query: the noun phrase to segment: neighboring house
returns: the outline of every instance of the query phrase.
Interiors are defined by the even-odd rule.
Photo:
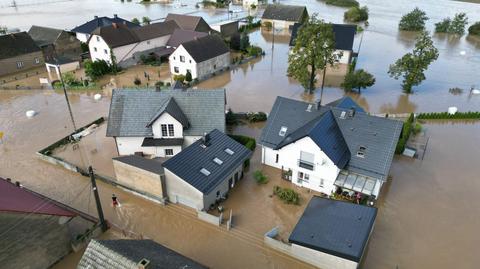
[[[139,152],[152,157],[170,157],[176,154],[189,145],[214,129],[225,131],[225,113],[226,97],[224,89],[201,90],[165,90],[159,91],[153,90],[124,89],[113,91],[111,101],[106,135],[115,139],[118,155],[131,155]]]
[[[291,245],[291,251],[297,257],[320,268],[327,269],[355,269],[359,267],[365,252],[371,234],[373,229],[377,213],[377,209],[373,207],[369,207],[348,202],[335,200],[313,196],[303,214],[296,225],[289,238]]]
[[[71,252],[73,239],[78,235],[84,233],[85,229],[92,227],[93,223],[82,218],[78,212],[60,203],[13,183],[6,179],[0,178],[0,229],[2,244],[0,254],[0,267],[4,269],[33,268],[49,268]]]
[[[258,6],[258,0],[243,0],[242,3],[243,7],[248,8],[249,8],[253,5]]]
[[[165,184],[168,198],[170,202],[182,204],[198,210],[207,210],[213,206],[217,201],[226,198],[228,192],[243,176],[243,170],[244,162],[251,156],[252,152],[244,146],[234,140],[219,130],[215,129],[173,157],[164,162],[163,165],[165,172]]]
[[[208,268],[174,251],[151,240],[133,240],[124,239],[120,240],[91,240],[82,257],[76,269],[161,269],[165,268],[178,269],[184,268],[187,269],[205,269]]]
[[[59,29],[37,26],[33,25],[28,32],[28,33],[39,47],[42,49],[44,56],[45,61],[49,62],[53,61],[59,57],[74,60],[80,60],[80,54],[82,53],[80,41],[75,38],[75,33],[66,31]]]
[[[0,76],[4,76],[35,68],[44,66],[44,59],[42,51],[31,37],[25,32],[18,33],[8,34],[0,36]]]
[[[172,75],[185,74],[190,71],[193,79],[202,79],[218,71],[221,71],[230,66],[230,51],[224,42],[220,37],[213,35],[202,37],[182,44],[170,55],[169,60],[170,70]]]
[[[114,23],[109,26],[100,27],[93,31],[88,43],[92,61],[103,60],[110,64],[114,62],[120,66],[125,67],[136,64],[140,60],[140,56],[152,53],[158,48],[165,47],[175,29],[179,28],[177,24],[173,21],[156,23],[134,28],[130,28],[123,24],[118,24]]]
[[[120,18],[115,13],[113,18],[107,17],[102,17],[94,16],[94,19],[74,28],[74,29],[70,30],[75,33],[78,40],[86,44],[93,31],[100,27],[108,26],[114,23],[118,24],[122,24],[130,28],[140,27],[138,25],[133,23],[127,20]]]
[[[229,20],[221,22],[220,22],[211,26],[213,30],[214,30],[220,33],[223,38],[230,38],[235,35],[239,33],[239,21],[237,20]]]
[[[354,56],[353,50],[354,38],[356,33],[357,25],[341,24],[331,24],[334,35],[335,41],[335,45],[336,53],[342,52],[342,56],[338,60],[339,63],[345,64],[349,64]],[[299,28],[302,26],[298,23],[293,26],[290,41],[290,46],[295,46],[295,42]]]
[[[209,25],[203,18],[199,16],[195,16],[169,13],[165,19],[165,21],[169,21],[172,20],[176,22],[180,27],[181,29],[186,30],[201,32],[210,33],[212,30]]]
[[[274,28],[278,29],[279,28],[288,29],[292,28],[295,23],[302,23],[308,19],[308,14],[306,6],[298,6],[278,4],[268,4],[262,16],[262,25],[266,22],[270,22]]]
[[[401,121],[369,115],[350,98],[346,97],[323,106],[281,97],[277,97],[269,116],[267,122],[260,139],[262,146],[262,163],[283,170],[283,176],[296,185],[301,186],[330,195],[333,191],[343,191],[358,192],[376,199],[382,186],[387,180],[395,150],[403,125]]]

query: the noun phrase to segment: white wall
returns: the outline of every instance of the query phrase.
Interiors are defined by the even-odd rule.
[[[93,62],[94,61],[104,60],[108,63],[111,64],[111,57],[110,53],[111,53],[109,45],[105,42],[101,36],[96,35],[92,35],[92,36],[88,44],[91,58]]]
[[[174,126],[174,136],[170,136],[167,134],[166,138],[182,138],[183,136],[183,125],[172,116],[169,113],[165,112],[152,124],[152,129],[154,136],[154,138],[163,138],[161,128],[162,123],[163,124],[173,124]],[[167,132],[168,134],[168,125],[167,127]]]
[[[271,22],[273,27],[276,29],[287,29],[295,24],[296,22],[291,21],[275,20],[266,19],[262,19],[262,26],[264,22]]]
[[[352,52],[351,51],[343,50],[336,50],[336,53],[341,52],[343,53],[342,57],[339,59],[339,63],[345,64],[349,64],[350,62]]]
[[[80,41],[84,43],[87,43],[88,39],[90,36],[89,34],[83,33],[78,33],[77,31],[76,36],[76,38]]]
[[[306,137],[277,150],[262,146],[262,163],[281,169],[283,167],[284,170],[292,169],[292,182],[297,185],[309,188],[322,193],[329,194],[333,191],[335,191],[334,183],[340,170],[316,144],[315,142],[308,137]],[[302,151],[314,154],[314,171],[297,166],[300,158],[300,152]],[[298,172],[302,172],[308,174],[310,178],[308,182],[303,181],[299,184],[298,179]],[[279,154],[279,160],[277,164],[276,160],[276,155]],[[320,186],[321,179],[323,179],[323,187]]]
[[[204,206],[203,199],[203,194],[192,186],[187,183],[180,178],[169,170],[165,168],[165,184],[166,192],[170,202],[175,203],[180,203],[193,208],[197,210],[202,210]]]
[[[309,263],[313,264],[318,267],[324,269],[355,269],[358,267],[358,263],[350,260],[345,259],[325,253],[308,248],[298,245],[292,243],[290,252],[297,257],[301,257],[300,259]]]
[[[143,147],[141,146],[145,137],[116,137],[117,144],[119,153],[120,156],[127,155],[132,155],[136,152],[142,152],[146,155],[151,155],[154,157],[165,157],[165,149],[173,149],[173,155],[177,154],[182,150],[182,146],[173,146],[151,147]]]
[[[184,75],[187,73],[187,69],[191,70],[192,78],[193,79],[197,78],[201,79],[209,75],[214,72],[222,70],[230,65],[230,52],[226,53],[205,61],[198,63],[191,57],[182,45],[181,45],[170,55],[169,60],[170,70],[172,75],[176,75],[180,74]],[[180,56],[185,56],[185,62],[180,62]],[[175,67],[178,67],[179,72],[175,72]]]

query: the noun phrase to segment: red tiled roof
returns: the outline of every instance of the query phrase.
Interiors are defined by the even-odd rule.
[[[28,213],[50,215],[73,217],[77,215],[76,213],[60,206],[61,205],[48,198],[27,189],[19,187],[12,183],[0,177],[0,211],[24,213]]]

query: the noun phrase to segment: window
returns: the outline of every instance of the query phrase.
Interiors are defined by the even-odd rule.
[[[211,174],[210,171],[206,170],[208,169],[202,168],[200,171],[203,175],[208,176]]]
[[[94,51],[97,52],[97,48],[95,47],[94,46]]]
[[[299,167],[304,168],[310,170],[314,170],[315,163],[314,162],[314,154],[302,151],[300,153],[300,158],[298,162]]]
[[[216,164],[221,165],[223,164],[223,161],[218,158],[214,158],[213,160]]]
[[[190,61],[189,59],[189,63],[192,63],[191,59]]]
[[[324,186],[324,179],[322,178],[321,177],[319,186],[323,188]]]
[[[304,176],[303,172],[298,172],[297,181],[298,183],[302,183],[303,177]]]
[[[180,62],[185,62],[185,57],[184,56],[180,56]]]
[[[174,73],[179,73],[179,68],[178,67],[174,67]]]
[[[225,151],[227,154],[232,155],[234,154],[234,150],[233,152],[230,148],[226,148]]]
[[[108,54],[108,53],[107,49],[104,49],[104,52],[107,56]]]
[[[100,37],[98,35],[96,38],[97,42],[101,41],[100,40]]]
[[[217,191],[216,193],[216,197],[219,198],[220,194],[220,191]]]
[[[308,181],[309,179],[309,174],[305,173],[304,174],[304,181]]]
[[[39,58],[35,58],[34,60],[35,64],[39,64],[40,62]]]
[[[276,161],[274,162],[278,163],[279,161],[279,154],[276,154]]]
[[[173,59],[175,60],[176,59],[174,55]]]
[[[173,149],[165,149],[165,155],[168,156],[172,156],[173,154]]]
[[[162,124],[161,126],[162,136],[168,136],[167,130],[167,126],[166,124]]]
[[[173,124],[168,124],[168,128],[169,136],[174,136],[174,128]]]
[[[215,63],[213,67],[215,70],[217,67],[217,65]]]
[[[279,132],[279,136],[283,136],[281,137],[285,136],[288,128],[284,126],[282,126]]]
[[[18,69],[23,68],[24,64],[24,62],[20,61],[18,62],[17,63],[17,67]]]

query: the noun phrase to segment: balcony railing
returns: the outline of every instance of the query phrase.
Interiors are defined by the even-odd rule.
[[[298,162],[298,166],[305,169],[312,170],[313,172],[315,165],[316,164],[303,160],[299,159]]]

